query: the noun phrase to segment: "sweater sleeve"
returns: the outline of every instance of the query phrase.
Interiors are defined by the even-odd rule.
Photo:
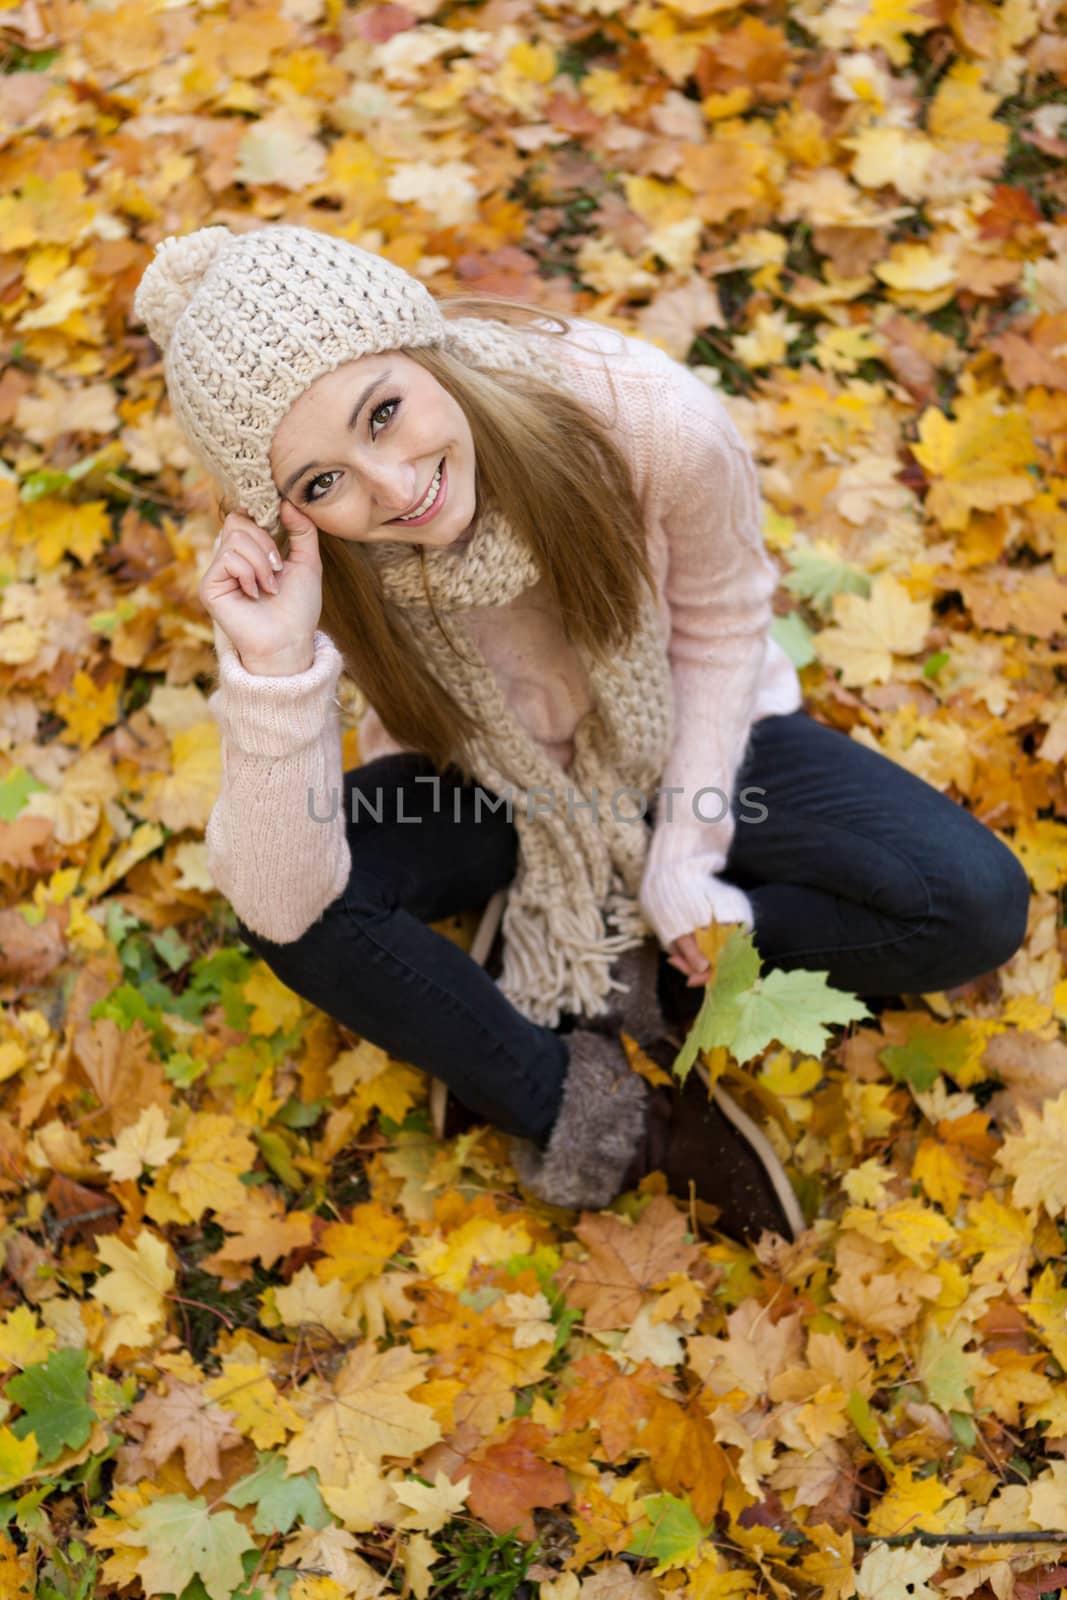
[[[302,935],[346,886],[351,868],[344,812],[340,733],[335,692],[344,661],[329,635],[315,631],[313,664],[304,672],[278,677],[249,674],[231,644],[216,632],[220,684],[207,702],[221,733],[223,776],[221,790],[209,817],[205,836],[211,877],[249,930],[275,943],[288,943]]]
[[[695,397],[679,414],[679,452],[664,514],[669,553],[665,592],[670,612],[669,654],[675,698],[675,739],[664,772],[653,834],[640,892],[641,909],[665,949],[675,939],[715,922],[736,921],[753,927],[752,904],[741,890],[720,878],[736,826],[729,807],[735,776],[746,752],[779,573],[762,542],[759,486],[754,461],[717,397],[705,390],[706,401],[691,386],[705,387],[688,373],[686,395]]]

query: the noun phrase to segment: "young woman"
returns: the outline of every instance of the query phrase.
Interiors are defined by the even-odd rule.
[[[712,922],[740,922],[769,966],[814,968],[860,996],[931,992],[958,985],[1007,961],[1025,936],[1029,884],[1016,856],[968,812],[894,763],[807,716],[794,667],[768,634],[778,573],[762,543],[755,466],[721,403],[688,369],[642,341],[505,300],[435,299],[419,281],[387,260],[314,230],[272,226],[237,235],[217,226],[161,243],[139,286],[134,308],[161,349],[172,409],[230,508],[198,593],[214,621],[220,683],[208,701],[221,729],[225,779],[206,831],[211,867],[247,941],[288,986],[376,1045],[443,1080],[466,1111],[507,1131],[519,1178],[533,1195],[562,1206],[602,1207],[651,1170],[718,1208],[723,1231],[748,1238],[769,1227],[790,1238],[804,1225],[783,1170],[758,1130],[692,1072],[684,1088],[655,1089],[627,1065],[621,1027],[662,1062],[674,1055],[660,1007],[671,987],[683,1022],[694,1015],[708,972],[693,935]],[[508,889],[497,962],[486,968],[426,924],[480,905]],[[360,767],[342,774],[335,691],[344,668],[365,696]]]

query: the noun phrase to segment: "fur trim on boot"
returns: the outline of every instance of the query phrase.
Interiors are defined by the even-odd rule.
[[[623,1030],[643,1048],[665,1034],[667,1025],[661,1012],[658,997],[660,950],[657,940],[645,938],[640,945],[629,948],[616,958],[611,971],[612,980],[625,984],[625,990],[613,992],[609,999],[610,1010],[589,1024],[596,1031],[617,1035]]]
[[[594,1210],[607,1206],[623,1191],[623,1179],[644,1139],[648,1085],[631,1069],[619,1042],[590,1031],[577,1029],[567,1036],[570,1058],[561,1107],[544,1152],[530,1140],[510,1138],[511,1159],[521,1184],[543,1202],[561,1207]]]

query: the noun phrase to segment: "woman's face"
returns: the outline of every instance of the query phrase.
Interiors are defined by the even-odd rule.
[[[326,534],[358,542],[404,541],[434,547],[446,546],[467,530],[475,516],[475,467],[473,439],[463,409],[429,372],[402,353],[392,351],[351,360],[315,380],[292,406],[275,433],[269,453],[274,481],[281,498],[290,500]],[[423,505],[442,460],[444,465],[437,491],[437,507],[427,522],[397,522],[399,516]]]

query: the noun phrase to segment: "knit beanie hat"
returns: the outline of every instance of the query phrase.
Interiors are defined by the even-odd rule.
[[[362,355],[446,343],[446,321],[430,291],[416,278],[386,259],[326,233],[297,226],[269,226],[238,235],[219,225],[160,241],[134,296],[134,311],[164,355],[164,373],[172,409],[188,441],[230,499],[268,533],[279,532],[280,498],[272,480],[269,453],[273,435],[291,406],[316,378]]]

